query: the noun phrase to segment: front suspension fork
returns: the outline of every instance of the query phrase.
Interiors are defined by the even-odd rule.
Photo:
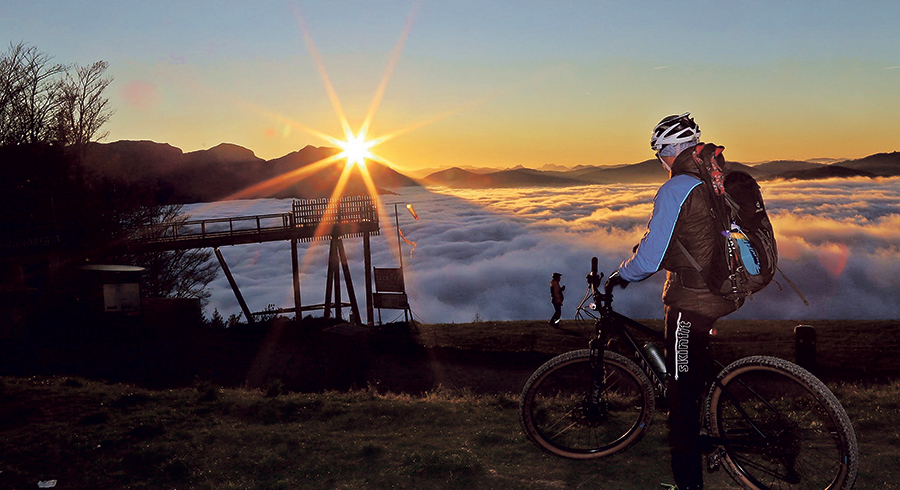
[[[591,379],[586,408],[590,415],[598,415],[602,417],[606,415],[608,407],[603,397],[605,390],[605,377],[604,354],[607,342],[607,337],[606,330],[602,325],[601,320],[597,320],[596,324],[598,333],[596,337],[589,342]]]

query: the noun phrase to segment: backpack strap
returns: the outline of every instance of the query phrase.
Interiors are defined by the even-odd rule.
[[[703,272],[703,268],[700,265],[688,251],[685,247],[680,240],[676,240],[676,244],[692,266],[699,272]]]
[[[785,274],[780,268],[776,266],[776,269],[782,276],[792,288],[794,291],[800,298],[806,306],[811,305],[799,289]]]
[[[709,195],[711,208],[714,218],[725,231],[730,230],[731,219],[734,209],[728,202],[728,198],[724,189],[724,157],[722,153],[725,147],[707,143],[699,143],[694,149],[691,156],[695,162],[700,178],[704,183]]]
[[[724,158],[721,154],[725,147],[712,144],[700,143],[695,146],[692,157],[700,170],[703,177],[710,185],[715,196],[722,196],[724,193]]]

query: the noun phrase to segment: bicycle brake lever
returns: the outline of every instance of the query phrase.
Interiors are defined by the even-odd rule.
[[[598,290],[604,276],[603,272],[598,273],[593,270],[586,275],[586,279],[590,287],[596,290]]]

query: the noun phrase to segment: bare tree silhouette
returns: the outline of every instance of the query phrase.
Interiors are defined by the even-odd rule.
[[[67,72],[59,85],[57,112],[56,117],[57,140],[65,144],[81,148],[91,141],[103,140],[109,132],[100,133],[100,129],[110,118],[114,112],[110,107],[108,98],[104,96],[104,92],[112,81],[112,77],[104,76],[108,63],[104,61],[99,61],[87,66],[76,66]]]
[[[0,145],[32,144],[53,141],[54,123],[60,101],[61,78],[69,68],[65,65],[51,63],[51,57],[34,47],[21,42],[17,44],[12,44],[0,60]]]

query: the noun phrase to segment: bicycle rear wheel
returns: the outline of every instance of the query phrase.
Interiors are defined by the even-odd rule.
[[[804,369],[785,360],[764,356],[754,356],[735,361],[722,371],[710,391],[706,405],[708,429],[730,475],[746,489],[801,490],[848,490],[853,487],[858,467],[858,447],[856,437],[848,416],[834,395],[820,380]]]
[[[608,456],[623,451],[639,441],[651,423],[655,403],[654,392],[646,376],[635,363],[616,353],[604,351],[604,389],[600,396],[603,408],[599,411],[590,409],[588,401],[591,382],[590,350],[584,349],[563,354],[552,359],[537,369],[524,386],[520,406],[520,422],[527,437],[540,448],[552,454],[572,459],[588,459]]]

